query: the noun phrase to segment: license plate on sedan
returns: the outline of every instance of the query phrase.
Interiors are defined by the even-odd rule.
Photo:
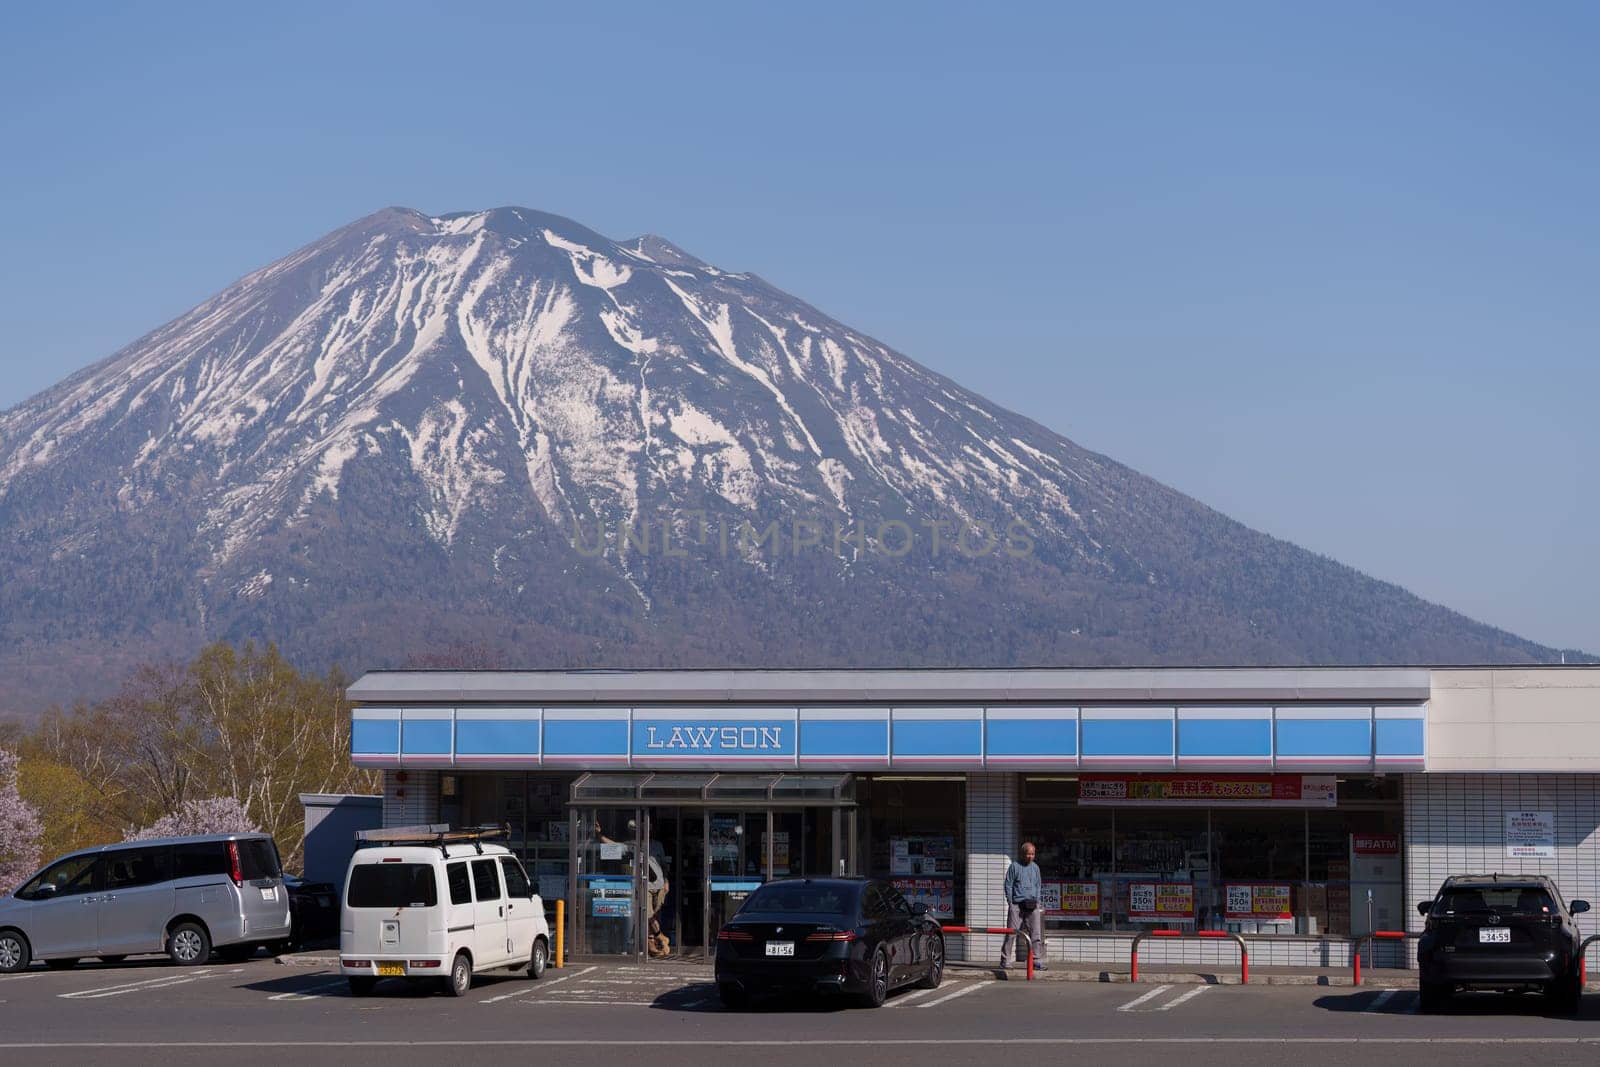
[[[400,977],[404,976],[404,965],[399,962],[379,962],[376,966],[376,972],[379,977]]]
[[[794,942],[780,942],[768,941],[765,946],[765,955],[769,957],[792,957],[794,953]]]
[[[1479,929],[1479,943],[1484,944],[1510,943],[1510,928],[1485,927]]]

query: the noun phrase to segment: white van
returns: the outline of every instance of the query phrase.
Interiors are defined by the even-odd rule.
[[[460,997],[470,989],[474,973],[492,970],[522,970],[535,980],[543,974],[550,958],[550,936],[543,905],[517,858],[506,848],[486,841],[509,835],[505,827],[452,831],[444,825],[362,831],[348,871],[341,920],[340,968],[355,996],[365,995],[386,977],[438,980],[449,994]]]

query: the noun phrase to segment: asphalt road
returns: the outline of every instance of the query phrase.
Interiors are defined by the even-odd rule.
[[[1369,1067],[1375,1058],[1403,1058],[1411,1065],[1592,1064],[1600,1061],[1600,995],[1590,995],[1577,1018],[1549,1016],[1538,997],[1490,995],[1463,998],[1448,1016],[1419,1016],[1414,990],[1037,982],[995,980],[987,974],[950,979],[937,991],[903,991],[877,1011],[820,1001],[762,1005],[741,1014],[722,1011],[706,970],[680,964],[576,965],[541,978],[483,976],[465,999],[386,982],[372,997],[352,998],[336,973],[261,960],[180,970],[160,960],[0,977],[0,1062],[215,1064],[224,1053],[228,1063],[462,1062],[463,1053],[589,1066],[648,1056],[650,1065],[725,1065],[733,1056],[768,1067],[818,1063],[830,1059],[935,1065],[1093,1057],[1122,1063],[1181,1058],[1186,1067],[1232,1067],[1252,1063],[1306,1067]]]

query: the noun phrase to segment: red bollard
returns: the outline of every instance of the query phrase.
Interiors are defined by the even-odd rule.
[[[1358,946],[1354,954],[1353,961],[1353,986],[1358,987],[1361,985],[1361,954]]]
[[[1132,952],[1131,959],[1131,966],[1130,983],[1136,983],[1139,981],[1138,960],[1137,950],[1135,946]]]
[[[1031,939],[1029,939],[1029,945],[1026,969],[1026,978],[1031,981],[1034,977],[1034,949]]]
[[[1241,948],[1241,985],[1247,985],[1249,980],[1248,951]]]

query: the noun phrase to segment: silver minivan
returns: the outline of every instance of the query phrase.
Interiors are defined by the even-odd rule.
[[[179,965],[205,964],[214,950],[226,959],[247,959],[261,944],[275,948],[290,937],[290,907],[275,843],[268,834],[210,835],[129,842],[79,851],[56,860],[0,901],[0,974],[23,970],[36,958],[53,968],[67,968],[86,956],[116,963],[130,954],[166,953]]]

